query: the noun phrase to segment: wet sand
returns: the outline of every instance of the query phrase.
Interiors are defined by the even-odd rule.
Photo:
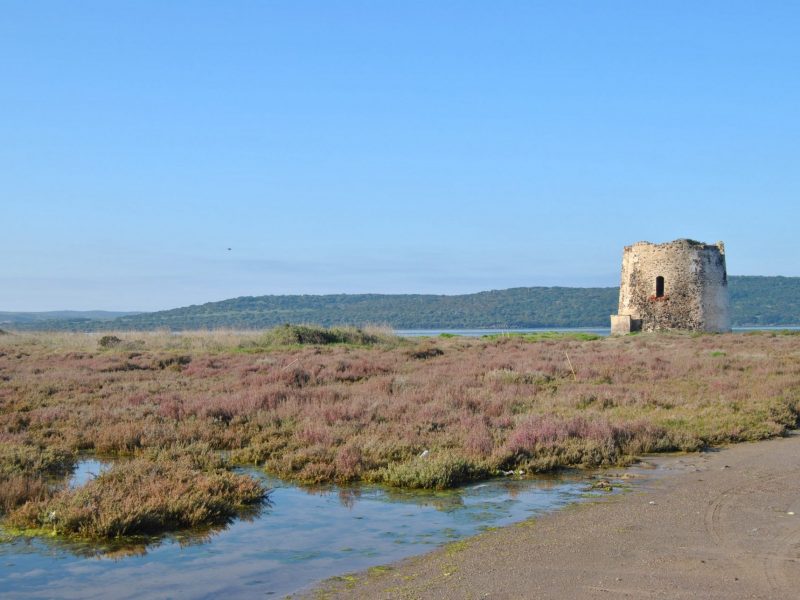
[[[790,599],[800,598],[800,434],[764,442],[739,444],[711,452],[650,459],[657,467],[652,478],[624,493],[581,504],[518,525],[486,533],[389,567],[326,582],[309,593],[314,597],[349,598],[684,598],[731,599],[735,598]]]

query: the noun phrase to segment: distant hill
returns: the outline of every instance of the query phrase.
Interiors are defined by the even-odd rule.
[[[729,281],[729,291],[733,324],[737,326],[759,326],[800,325],[800,277],[764,276],[730,276]]]
[[[151,313],[130,314],[102,320],[86,318],[55,318],[13,323],[16,329],[53,329],[85,331],[114,329],[127,330],[143,330],[163,328],[176,330],[227,328],[247,329],[266,328],[285,323],[314,323],[324,325],[377,323],[386,324],[398,329],[459,328],[607,327],[610,314],[616,312],[618,288],[531,287],[492,291],[461,295],[386,295],[374,294],[296,295],[245,297]],[[729,283],[733,324],[739,326],[775,326],[800,324],[800,277],[730,276]]]
[[[6,312],[0,311],[0,324],[10,325],[27,324],[31,324],[56,321],[80,321],[85,320],[92,321],[96,320],[101,321],[109,321],[124,316],[140,314],[142,312],[120,311],[72,311],[67,310],[63,311],[27,312]]]
[[[116,319],[113,324],[122,328],[151,328],[192,329],[205,327],[264,328],[286,323],[310,322],[323,325],[375,323],[388,324],[399,329],[484,327],[491,328],[558,326],[562,327],[603,324],[618,300],[615,288],[542,288],[520,288],[463,295],[392,295],[360,294],[244,297],[196,306]]]

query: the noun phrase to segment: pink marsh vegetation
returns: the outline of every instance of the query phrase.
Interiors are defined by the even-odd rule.
[[[389,337],[354,337],[354,343],[328,343],[326,337],[304,331],[311,344],[282,331],[279,345],[260,334],[118,334],[119,343],[100,345],[95,337],[76,335],[14,334],[0,338],[0,448],[17,456],[47,451],[64,462],[83,452],[143,458],[154,452],[200,444],[214,451],[225,451],[233,463],[256,464],[281,477],[308,483],[365,480],[405,486],[444,487],[509,469],[539,471],[570,466],[594,466],[623,463],[640,453],[675,449],[694,450],[706,445],[774,437],[796,426],[800,407],[800,336],[762,333],[693,336],[680,334],[639,335],[615,339],[583,340],[566,337],[530,341],[512,336],[486,340],[458,338],[403,341]],[[21,462],[2,476],[40,478],[49,466]],[[7,508],[20,500],[4,500]],[[41,493],[34,481],[30,490]]]

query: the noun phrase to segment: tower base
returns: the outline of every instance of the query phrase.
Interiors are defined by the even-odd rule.
[[[611,335],[626,335],[633,332],[641,331],[642,325],[642,320],[633,318],[629,315],[611,315]]]

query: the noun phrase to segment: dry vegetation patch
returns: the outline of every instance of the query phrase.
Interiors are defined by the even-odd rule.
[[[156,454],[199,443],[213,452],[226,451],[234,463],[257,464],[282,477],[306,483],[366,480],[411,487],[447,487],[507,470],[541,471],[566,466],[596,466],[623,462],[642,452],[697,449],[705,445],[768,438],[795,427],[800,413],[800,337],[775,334],[684,335],[680,334],[638,335],[615,339],[568,336],[501,336],[488,339],[444,338],[406,342],[381,331],[289,327],[266,333],[116,334],[113,343],[98,344],[99,336],[20,334],[0,339],[0,452],[7,454],[33,449],[68,465],[79,452],[137,457],[128,475],[113,475],[96,485],[112,491],[151,472],[173,485],[178,479],[168,471],[147,471]],[[14,459],[22,467],[0,472],[1,478],[27,478],[37,509],[22,506],[26,514],[69,514],[85,492],[62,493],[43,505],[36,481],[47,472],[48,464]],[[197,464],[194,469],[220,483],[224,469]],[[3,503],[7,511],[23,501],[18,494]],[[80,531],[118,531],[92,523]],[[181,523],[173,514],[162,522]]]

